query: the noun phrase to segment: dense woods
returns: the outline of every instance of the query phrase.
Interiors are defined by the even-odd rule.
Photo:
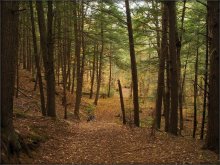
[[[98,164],[165,163],[219,163],[219,15],[219,1],[205,0],[189,1],[185,0],[179,1],[128,1],[106,1],[68,0],[66,1],[1,1],[1,163],[94,163]],[[58,156],[57,150],[63,153]]]

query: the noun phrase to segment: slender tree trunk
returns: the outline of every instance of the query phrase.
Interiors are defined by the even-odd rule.
[[[207,148],[219,151],[219,1],[214,1],[208,0],[208,24],[210,44],[209,47],[210,64],[209,77],[209,86],[208,105],[208,124],[206,142]]]
[[[17,86],[16,91],[16,98],[18,98],[19,84],[19,58],[17,55],[16,60],[16,88]]]
[[[181,75],[181,50],[182,38],[184,30],[184,22],[186,6],[186,0],[183,1],[183,6],[181,22],[180,36],[178,39],[178,36],[176,40],[177,44],[176,42],[177,48],[177,53],[178,69],[178,74],[179,84],[182,84],[181,83],[182,80]],[[179,85],[179,91],[178,95],[179,105],[179,121],[180,129],[180,133],[181,135],[181,130],[183,130],[183,110],[182,106],[183,92],[181,86],[182,85]]]
[[[53,16],[53,6],[52,1],[48,1],[48,5],[47,22],[47,36],[48,54],[48,59],[47,64],[48,62],[47,79],[47,95],[48,93],[47,100],[47,112],[48,116],[55,117],[56,117],[55,104],[55,78],[54,69],[54,65],[53,60],[54,62],[53,51],[53,38],[52,34]]]
[[[26,42],[26,30],[25,26],[26,22],[26,18],[27,17],[23,16],[23,44],[22,42],[23,46],[23,59],[22,57],[23,61],[23,69],[26,69],[27,68],[26,63],[26,51],[27,53],[26,49],[27,51]]]
[[[93,90],[95,75],[96,61],[96,52],[97,54],[96,50],[96,46],[94,43],[94,49],[93,60],[92,73],[91,80],[90,95],[90,99],[92,99],[93,95]]]
[[[77,119],[79,119],[79,111],[81,99],[82,92],[80,87],[82,83],[81,70],[81,64],[80,51],[81,45],[80,47],[80,43],[79,26],[80,28],[79,21],[79,17],[77,13],[77,2],[78,1],[74,0],[74,24],[75,40],[75,49],[76,61],[77,69],[76,67],[77,79],[76,96],[75,106],[74,113],[74,117]]]
[[[127,27],[129,39],[130,54],[131,66],[132,75],[133,91],[133,96],[134,114],[134,123],[138,128],[139,126],[139,109],[138,86],[138,80],[137,71],[136,62],[134,46],[133,33],[131,17],[130,13],[129,0],[125,0],[126,11],[127,21]]]
[[[75,76],[76,72],[75,74],[76,70],[75,67],[76,69],[76,61],[74,57],[74,60],[72,72],[72,85],[71,94],[75,93],[74,92],[75,87],[74,89],[75,86]]]
[[[168,3],[167,1],[169,16],[169,40],[170,62],[170,67],[171,93],[171,107],[170,122],[169,126],[170,124],[169,132],[175,135],[177,135],[178,131],[178,89],[178,67],[177,62],[176,43],[176,36],[175,32],[177,31],[176,28],[176,2],[174,1],[169,1]]]
[[[38,80],[39,82],[40,97],[41,101],[41,107],[42,115],[45,116],[46,116],[45,100],[44,95],[43,85],[41,73],[41,70],[39,62],[39,58],[37,44],[36,36],[35,25],[34,21],[33,8],[32,1],[29,2],[29,3],[31,18],[32,31],[33,43],[34,49],[35,63],[37,70],[36,83],[36,85]]]
[[[158,76],[157,89],[156,106],[156,128],[159,129],[160,129],[161,119],[162,99],[163,97],[164,85],[164,77],[165,61],[165,57],[166,57],[168,52],[167,45],[167,30],[168,22],[167,17],[168,19],[167,6],[165,5],[163,5],[162,26],[162,36],[161,49],[159,59],[159,67]]]
[[[118,85],[120,97],[121,109],[122,112],[123,124],[126,124],[125,112],[124,103],[122,89],[121,84],[119,79],[118,81]]]
[[[111,50],[111,46],[110,44],[110,48],[109,61],[109,77],[108,90],[108,97],[110,97],[111,90],[111,86],[112,72],[112,57]]]
[[[52,1],[48,1],[48,8],[47,19],[48,17],[47,26],[47,31],[46,33],[46,28],[44,14],[42,1],[37,1],[36,4],[37,12],[38,16],[38,20],[40,35],[40,41],[43,57],[44,66],[45,70],[45,77],[47,85],[47,110],[47,115],[53,117],[57,116],[56,115],[55,106],[55,78],[54,74],[53,57],[53,49],[52,30],[53,15],[52,10]]]
[[[193,128],[193,137],[194,139],[196,135],[197,123],[197,97],[198,89],[197,91],[198,77],[197,79],[198,75],[198,60],[199,48],[197,47],[196,59],[195,64],[195,72],[194,87],[194,113]]]
[[[99,104],[98,103],[99,96],[101,83],[102,75],[102,71],[103,59],[104,43],[104,36],[103,25],[103,21],[104,21],[102,17],[101,24],[101,49],[100,53],[99,66],[99,70],[97,80],[97,89],[96,96],[94,102],[95,105]],[[103,7],[102,5],[101,9],[102,11],[102,7]]]
[[[203,107],[202,122],[201,130],[200,139],[203,139],[204,135],[204,129],[206,116],[207,100],[207,95],[208,79],[208,62],[209,58],[208,49],[208,16],[207,14],[206,23],[206,50],[205,65],[204,84],[204,96]]]

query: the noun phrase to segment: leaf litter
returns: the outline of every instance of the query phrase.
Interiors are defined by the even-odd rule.
[[[24,113],[22,118],[14,116],[14,123],[15,129],[19,131],[26,140],[33,138],[33,135],[41,139],[39,146],[32,151],[33,156],[31,158],[24,154],[21,154],[20,159],[21,163],[30,164],[62,163],[85,164],[175,164],[219,164],[218,155],[208,150],[202,150],[203,142],[204,141],[192,139],[191,137],[179,137],[168,134],[162,131],[157,131],[155,137],[150,136],[151,129],[147,127],[135,128],[136,127],[123,126],[121,121],[115,117],[120,111],[120,104],[118,96],[108,99],[100,99],[95,111],[96,120],[89,122],[87,122],[83,116],[81,121],[77,122],[71,118],[71,113],[66,121],[63,119],[63,108],[61,105],[61,95],[62,91],[59,86],[57,88],[58,94],[56,103],[57,111],[57,120],[49,117],[42,117],[39,111],[25,111],[25,106],[19,106],[20,100],[28,102],[31,99],[21,95],[17,98],[15,98],[15,114]],[[33,87],[33,82],[28,82],[27,74],[23,70],[22,74],[25,78],[21,78],[21,83],[22,88],[30,88]],[[38,91],[34,92],[29,91],[33,98],[39,99]],[[93,101],[86,98],[82,98],[82,102],[90,105]],[[68,109],[68,111],[73,111],[73,102]],[[75,97],[72,95],[71,99]]]

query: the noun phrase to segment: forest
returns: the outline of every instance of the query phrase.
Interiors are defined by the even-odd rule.
[[[90,0],[24,1],[2,0],[1,6],[1,164],[60,164],[64,163],[75,164],[219,164],[219,62],[219,0],[181,0],[177,1],[161,0]]]

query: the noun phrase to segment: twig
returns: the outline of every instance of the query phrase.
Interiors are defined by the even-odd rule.
[[[34,99],[33,98],[32,96],[29,96],[23,92],[22,92],[19,88],[13,87],[26,97]]]
[[[207,92],[208,96],[209,94],[209,92],[202,87],[197,83],[196,85],[202,90]],[[193,83],[195,83],[194,79],[193,81],[192,79]]]
[[[207,7],[207,3],[206,5],[205,3],[200,1],[201,0],[197,0],[195,1],[205,6],[206,7]]]

